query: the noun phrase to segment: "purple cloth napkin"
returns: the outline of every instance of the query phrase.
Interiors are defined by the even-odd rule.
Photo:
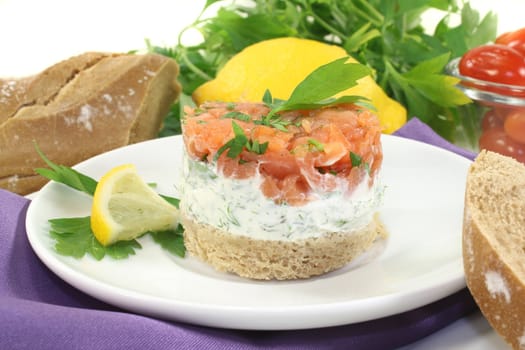
[[[397,315],[357,324],[309,330],[285,331],[247,331],[220,329],[166,321],[130,313],[96,300],[65,283],[44,266],[33,252],[26,237],[25,218],[29,200],[9,192],[0,190],[0,349],[212,349],[393,349],[410,343],[429,335],[477,309],[472,297],[466,289],[429,305]],[[428,126],[416,119],[412,119],[396,133],[406,137],[437,145],[471,158],[475,155],[448,143],[435,134]]]

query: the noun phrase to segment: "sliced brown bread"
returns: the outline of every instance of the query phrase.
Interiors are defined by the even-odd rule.
[[[482,312],[494,329],[515,349],[525,349],[525,166],[511,158],[487,151],[482,151],[471,166],[468,174],[465,200],[463,238],[463,258],[467,285]]]
[[[182,221],[185,229],[184,238],[186,247],[189,253],[212,265],[215,269],[225,272],[231,272],[243,277],[260,280],[280,280],[301,279],[323,274],[342,267],[369,249],[376,240],[386,238],[387,234],[385,229],[377,217],[365,228],[351,233],[335,233],[327,234],[318,238],[312,238],[294,241],[258,240],[246,236],[234,235],[206,224],[196,223],[183,214]]]
[[[45,183],[45,179],[35,174],[34,169],[45,165],[35,152],[34,140],[46,155],[56,163],[70,166],[98,154],[129,144],[155,138],[171,105],[178,97],[180,86],[177,81],[178,65],[174,60],[155,54],[136,55],[126,54],[86,53],[61,62],[32,77],[0,80],[0,187],[21,194],[26,194],[37,190]]]

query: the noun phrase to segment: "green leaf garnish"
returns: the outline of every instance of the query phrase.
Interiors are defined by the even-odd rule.
[[[288,100],[281,100],[273,99],[270,92],[266,90],[262,101],[272,109],[263,120],[266,125],[270,125],[276,114],[281,112],[294,110],[322,108],[342,103],[355,103],[369,100],[361,96],[345,96],[338,98],[334,98],[333,96],[358,84],[358,80],[371,74],[370,68],[358,63],[347,63],[350,57],[344,57],[321,66],[316,69],[312,72],[301,82],[296,87],[292,92]]]
[[[246,145],[246,149],[251,152],[257,154],[263,154],[265,153],[268,146],[269,142],[266,142],[261,144],[256,140],[249,140]]]
[[[254,125],[255,124],[269,126],[284,132],[290,132],[287,128],[287,126],[294,124],[290,121],[284,120],[278,115],[274,115],[271,119],[253,120]]]
[[[234,137],[228,141],[221,147],[218,150],[214,157],[215,162],[219,158],[221,154],[228,150],[227,156],[231,158],[235,158],[240,155],[248,141],[248,139],[243,130],[238,124],[232,121],[232,126],[234,133]]]
[[[436,104],[442,107],[452,107],[456,105],[463,105],[472,101],[455,86],[460,82],[458,78],[441,74],[444,68],[449,61],[450,55],[447,53],[420,63],[409,71],[403,74],[401,79],[403,79],[405,83],[410,85],[426,98]]]
[[[47,158],[35,142],[34,145],[37,152],[40,156],[51,169],[43,168],[39,168],[35,169],[35,172],[51,180],[61,183],[92,196],[94,193],[97,185],[97,181],[69,167],[61,165],[57,165]]]
[[[153,239],[156,243],[160,244],[162,248],[168,251],[173,254],[181,257],[185,257],[186,250],[184,244],[183,234],[184,230],[182,225],[178,225],[175,230],[170,230],[158,232],[150,232]]]
[[[100,260],[106,255],[110,256],[115,259],[122,259],[135,254],[136,249],[141,249],[141,245],[136,240],[126,241],[120,241],[106,247],[102,246],[95,237],[90,226],[90,216],[85,217],[66,218],[50,219],[49,222],[51,226],[50,235],[55,241],[55,249],[59,254],[76,258],[81,258],[87,254],[93,256],[96,260]]]
[[[321,66],[308,75],[293,91],[289,99],[278,108],[282,111],[295,109],[305,104],[314,103],[318,104],[323,102],[340,92],[357,85],[358,80],[371,74],[370,68],[358,63],[347,63],[350,57],[343,57]],[[366,99],[363,96],[358,98]]]
[[[229,112],[222,116],[221,119],[225,119],[229,118],[230,119],[234,119],[242,121],[249,122],[251,121],[251,117],[248,115],[244,113],[236,111],[231,111],[233,112]]]
[[[59,254],[76,258],[81,258],[86,255],[90,255],[97,260],[103,259],[106,255],[116,259],[123,259],[136,254],[136,250],[143,248],[136,239],[127,241],[118,241],[108,246],[104,246],[99,243],[94,236],[90,226],[90,216],[85,217],[50,219],[51,228],[50,235],[55,241],[55,249]],[[180,224],[176,229],[157,232],[147,232],[152,236],[153,240],[166,250],[173,254],[181,257],[185,257],[185,249],[183,237],[183,229]]]
[[[350,152],[349,156],[351,161],[352,167],[358,167],[363,166],[368,174],[370,171],[370,167],[368,163],[363,161],[362,157],[357,154]]]
[[[164,195],[160,194],[161,197],[169,203],[176,207],[178,210],[179,208],[180,199]]]
[[[278,118],[273,118],[269,121],[268,125],[276,129],[284,132],[288,132],[287,126],[292,124],[291,123],[291,122],[280,119],[282,118],[276,117]]]
[[[226,142],[222,147],[220,147],[214,157],[215,162],[219,158],[221,154],[228,150],[227,156],[233,159],[237,158],[242,152],[245,149],[253,153],[260,154],[264,154],[268,146],[268,142],[261,144],[256,140],[252,140],[248,138],[245,134],[243,129],[236,122],[232,120],[232,126],[234,134],[234,137]]]
[[[308,144],[314,147],[316,150],[321,152],[324,151],[324,145],[318,141],[314,139],[308,139]]]
[[[362,163],[362,157],[352,152],[350,152],[350,158],[352,166],[359,167]]]
[[[263,95],[262,101],[269,107],[272,108],[274,103],[272,95],[270,90],[268,89],[266,89]]]
[[[108,246],[104,247],[106,255],[114,259],[125,259],[131,255],[135,255],[137,249],[143,248],[137,240],[131,240],[129,241],[118,241]]]

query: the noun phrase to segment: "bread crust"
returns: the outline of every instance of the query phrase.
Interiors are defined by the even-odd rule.
[[[33,141],[37,143],[47,157],[56,163],[71,166],[95,155],[133,143],[155,138],[170,107],[180,93],[180,86],[177,81],[178,66],[173,59],[154,54],[138,55],[95,53],[87,53],[59,63],[36,76],[11,83],[12,90],[6,89],[1,97],[5,103],[0,103],[0,187],[21,194],[26,194],[38,189],[45,181],[34,174],[34,169],[45,165],[36,152]],[[10,81],[4,81],[4,88]]]
[[[13,192],[24,192],[19,194],[33,193],[37,191],[44,185],[49,181],[40,175],[32,175],[24,176],[14,175],[0,179],[0,188],[7,189]]]
[[[467,178],[463,230],[463,259],[467,286],[483,314],[494,329],[515,349],[525,349],[525,281],[522,276],[525,263],[525,220],[525,204],[519,203],[525,201],[525,196],[520,196],[517,188],[525,185],[525,166],[512,159],[490,152],[482,151],[471,167]]]
[[[376,240],[383,239],[387,236],[386,230],[377,216],[368,226],[363,229],[350,233],[332,233],[316,238],[312,238],[293,241],[263,240],[253,239],[247,236],[234,235],[206,224],[198,223],[182,213],[182,222],[185,229],[184,238],[186,249],[192,255],[211,265],[219,271],[234,273],[242,277],[260,280],[279,280],[302,279],[326,273],[342,267],[369,249]]]
[[[79,72],[92,66],[105,57],[111,56],[113,54],[97,52],[89,52],[84,54],[72,57],[56,64],[46,69],[39,74],[32,76],[15,79],[0,79],[0,125],[8,119],[14,116],[20,108],[32,105],[46,105],[52,98],[58,94],[59,90]]]

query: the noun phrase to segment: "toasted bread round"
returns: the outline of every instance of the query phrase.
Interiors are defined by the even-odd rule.
[[[254,239],[247,236],[235,235],[209,225],[195,222],[183,213],[182,222],[185,229],[184,238],[186,247],[189,253],[212,265],[215,269],[225,272],[231,272],[243,277],[260,280],[286,280],[307,278],[326,273],[342,267],[369,249],[376,240],[384,239],[387,235],[385,229],[377,217],[365,228],[347,233],[331,233],[315,238],[311,238],[292,241]]]

